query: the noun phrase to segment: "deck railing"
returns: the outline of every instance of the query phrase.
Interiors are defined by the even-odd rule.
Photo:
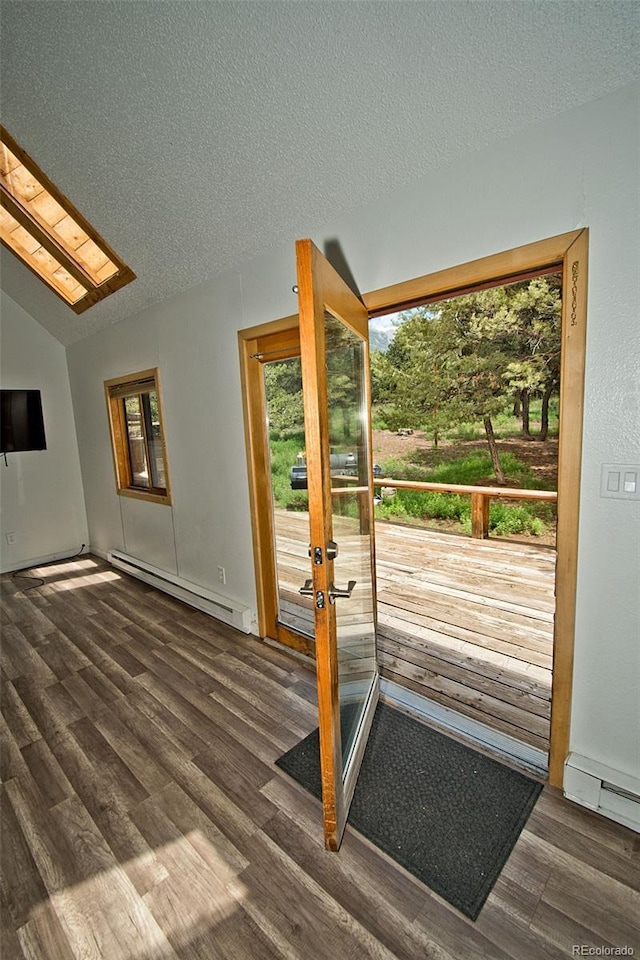
[[[471,499],[471,537],[479,539],[489,538],[490,503],[492,499],[531,500],[557,502],[557,491],[525,489],[496,486],[478,486],[459,484],[446,484],[434,482],[403,480],[391,478],[374,478],[373,487],[403,488],[426,492],[451,493],[461,495],[469,495]],[[347,486],[358,482],[355,477],[344,475],[333,475],[331,480],[345,483],[345,487],[332,487],[332,493],[336,495],[343,493],[366,493],[368,488]]]
[[[557,491],[512,488],[499,486],[493,487],[480,487],[471,485],[413,481],[388,478],[375,478],[374,487],[389,487],[465,495],[469,495],[471,499],[471,534],[473,538],[484,539],[489,536],[490,499],[504,499],[535,500],[551,502],[557,502]]]

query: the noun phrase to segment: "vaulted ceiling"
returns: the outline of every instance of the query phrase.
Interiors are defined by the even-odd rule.
[[[79,317],[3,249],[1,286],[61,342],[67,345],[297,236],[308,235],[314,227],[425,175],[429,170],[624,85],[640,74],[638,35],[640,6],[635,0],[552,2],[545,0],[437,0],[361,2],[357,0],[253,0],[122,2],[1,0],[2,123],[138,275],[133,283]]]

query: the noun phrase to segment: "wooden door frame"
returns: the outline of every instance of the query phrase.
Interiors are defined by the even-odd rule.
[[[280,356],[284,359],[291,356],[291,350],[299,339],[299,322],[296,314],[281,319],[239,331],[238,338],[241,362],[241,373],[254,559],[255,563],[258,625],[260,636],[276,640],[307,656],[315,657],[315,641],[278,622],[276,553],[273,538],[273,519],[271,498],[269,452],[265,439],[265,425],[268,420],[261,362],[267,358],[273,362]]]
[[[553,268],[562,273],[560,428],[558,459],[558,507],[556,581],[549,770],[549,784],[561,789],[569,743],[574,652],[584,385],[586,338],[588,264],[588,228],[580,229],[376,290],[361,297],[371,317],[405,309],[428,302],[534,276]],[[239,331],[245,423],[260,636],[266,636],[274,599],[267,597],[276,578],[270,504],[266,504],[268,468],[264,440],[265,411],[260,366],[251,360],[269,334],[295,331],[298,325],[297,315]],[[309,643],[302,652],[313,653]]]

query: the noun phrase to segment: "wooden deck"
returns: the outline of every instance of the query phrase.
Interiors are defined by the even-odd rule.
[[[378,521],[376,525],[376,554],[378,605],[378,658],[382,675],[431,700],[541,750],[548,751],[554,609],[555,549],[534,544],[494,539],[482,540]],[[297,586],[309,575],[307,514],[278,512],[276,519],[282,609],[289,623],[303,628],[310,625],[311,607],[297,595]]]

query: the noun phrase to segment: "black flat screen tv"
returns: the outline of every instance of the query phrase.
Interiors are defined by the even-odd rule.
[[[41,394],[40,390],[0,389],[0,454],[16,452],[47,449],[42,409]]]

